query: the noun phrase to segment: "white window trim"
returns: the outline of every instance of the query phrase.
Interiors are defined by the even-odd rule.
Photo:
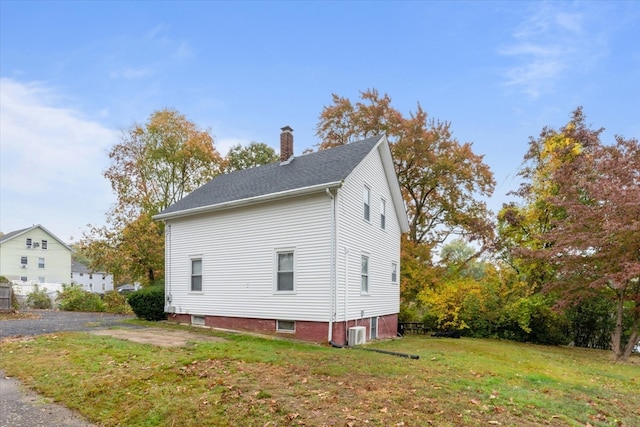
[[[391,265],[391,282],[395,284],[399,283],[398,278],[398,263],[396,262],[392,262]]]
[[[372,221],[371,220],[371,186],[365,183],[364,185],[363,192],[363,219],[368,222]],[[367,200],[365,202],[364,196],[366,195],[367,196]]]
[[[379,338],[378,337],[379,325],[378,317],[376,316],[370,318],[369,337],[370,340]],[[375,330],[376,332],[374,337],[373,332],[374,328],[373,327],[375,323]]]
[[[294,334],[296,331],[296,322],[291,320],[287,320],[280,319],[276,320],[276,331],[280,333],[289,333]],[[293,327],[293,329],[281,328],[280,323],[281,322],[283,322],[292,323]]]
[[[194,255],[189,256],[189,261],[188,269],[189,273],[188,280],[188,293],[193,294],[204,294],[204,258],[202,254]],[[193,260],[200,260],[201,264],[201,271],[200,275],[201,279],[201,290],[192,290],[193,264]]]
[[[360,273],[361,283],[360,282],[361,287],[360,289],[361,295],[369,295],[371,290],[371,256],[367,253],[361,253]],[[365,291],[363,288],[363,277],[365,276],[362,271],[362,262],[365,257],[367,258],[367,270],[366,274],[367,282],[367,287]]]
[[[386,230],[386,201],[384,198],[380,198],[380,226],[381,230]]]
[[[295,294],[297,291],[296,281],[297,277],[297,256],[295,247],[284,247],[274,249],[273,262],[273,292],[280,295],[285,294]],[[293,253],[293,290],[278,290],[278,255],[282,253]]]

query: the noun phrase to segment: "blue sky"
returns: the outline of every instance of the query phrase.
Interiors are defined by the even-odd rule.
[[[177,109],[201,127],[210,129],[223,156],[234,143],[265,142],[278,150],[280,126],[293,126],[296,155],[319,142],[314,132],[322,107],[330,105],[332,92],[354,100],[369,87],[390,95],[394,107],[408,115],[419,102],[432,118],[451,122],[456,139],[473,143],[475,153],[483,154],[497,181],[496,194],[487,202],[494,211],[511,198],[505,195],[518,186],[517,172],[530,136],[537,136],[544,126],[558,127],[566,123],[575,107],[582,106],[592,127],[605,127],[604,142],[612,142],[614,134],[640,138],[640,1],[528,2],[463,1],[449,2],[141,2],[0,1],[0,230],[6,232],[40,223],[65,241],[78,240],[89,224],[104,224],[106,212],[115,199],[102,172],[109,164],[108,149],[119,140],[119,132],[135,122],[143,123],[153,111],[166,107]]]

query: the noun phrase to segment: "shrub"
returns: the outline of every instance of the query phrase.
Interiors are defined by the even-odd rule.
[[[165,320],[166,316],[164,310],[164,299],[165,295],[163,286],[157,285],[143,288],[129,295],[128,302],[131,307],[138,318],[153,321]]]
[[[52,309],[52,303],[51,299],[47,293],[45,288],[40,289],[37,284],[34,290],[27,297],[26,302],[28,307],[38,309]]]
[[[61,309],[67,311],[99,312],[103,312],[105,309],[105,305],[99,295],[97,294],[86,291],[79,285],[63,285],[63,290],[58,292],[57,300]]]
[[[126,297],[116,291],[107,291],[104,296],[103,301],[105,305],[105,311],[110,313],[123,314],[132,314],[133,312],[130,306],[127,301]]]

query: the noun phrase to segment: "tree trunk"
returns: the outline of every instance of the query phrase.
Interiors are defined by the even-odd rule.
[[[639,331],[640,327],[640,307],[636,304],[634,312],[634,316],[633,323],[631,330],[631,335],[628,340],[625,347],[622,355],[621,360],[627,360],[630,356],[634,348],[639,341],[640,337]]]
[[[623,329],[623,324],[624,300],[623,296],[618,290],[617,295],[617,304],[616,323],[611,335],[611,348],[615,356],[616,360],[624,360],[624,355],[621,346],[622,337]]]

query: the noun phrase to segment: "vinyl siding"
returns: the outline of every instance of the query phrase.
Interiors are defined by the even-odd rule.
[[[391,273],[392,263],[398,263],[398,282],[400,267],[400,225],[394,209],[389,187],[378,150],[373,150],[347,179],[338,194],[338,267],[336,320],[340,321],[386,315],[399,312],[399,284],[391,282]],[[361,255],[369,256],[369,294],[361,293]],[[365,185],[371,189],[370,220],[364,220],[363,191]],[[380,199],[386,200],[386,222],[384,231],[380,225]]]
[[[20,277],[27,277],[27,281],[37,283],[40,277],[44,277],[45,282],[59,284],[71,282],[71,252],[54,237],[40,228],[34,228],[0,244],[0,274],[11,280],[20,280]],[[31,238],[33,243],[39,243],[40,247],[27,249],[25,243],[27,238]],[[26,256],[28,262],[26,268],[21,267],[21,256]],[[44,258],[44,268],[38,268],[39,258]],[[47,240],[47,249],[42,249],[41,244],[42,240]]]
[[[329,307],[331,236],[331,202],[325,192],[317,194],[167,221],[167,241],[166,290],[176,313],[239,317],[293,320],[328,321]],[[276,253],[277,249],[294,249],[294,293],[278,293],[275,289]],[[191,257],[201,257],[203,261],[203,292],[190,292],[190,261]]]

